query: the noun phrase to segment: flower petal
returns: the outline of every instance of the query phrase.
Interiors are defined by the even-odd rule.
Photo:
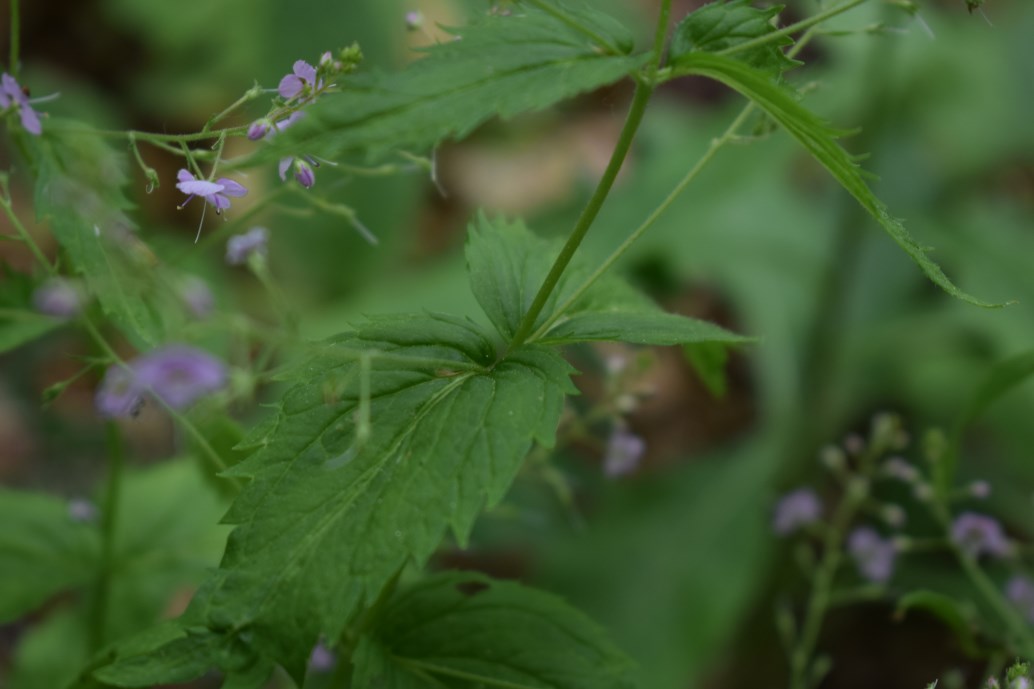
[[[286,173],[290,168],[293,162],[294,158],[289,156],[282,158],[279,162],[278,168],[279,174],[280,179],[286,181]]]
[[[177,179],[181,182],[187,182],[195,180],[195,176],[185,169],[180,169],[177,174]]]
[[[309,84],[315,84],[317,72],[313,66],[303,60],[297,60],[293,66],[293,73]]]
[[[40,121],[36,112],[27,104],[23,104],[20,109],[20,116],[23,127],[30,133],[36,135],[40,135],[42,130]]]
[[[216,183],[204,180],[195,180],[191,180],[178,182],[176,186],[182,192],[186,194],[197,195],[207,197],[223,191],[225,187],[220,183]]]
[[[223,195],[233,197],[241,197],[247,195],[247,189],[242,185],[228,178],[220,178],[216,182],[223,187],[222,192]]]
[[[278,86],[278,92],[281,97],[290,100],[299,94],[302,90],[304,86],[304,82],[297,76],[292,74],[283,77]]]
[[[227,197],[220,193],[216,193],[206,197],[206,198],[219,212],[230,207],[230,202]]]

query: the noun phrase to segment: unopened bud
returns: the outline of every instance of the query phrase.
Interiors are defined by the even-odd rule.
[[[258,140],[266,136],[272,125],[269,119],[263,118],[256,121],[249,126],[247,133],[247,138],[253,141]]]
[[[411,11],[406,13],[405,18],[405,23],[407,30],[412,31],[418,30],[423,26],[424,18],[422,14],[418,11]]]

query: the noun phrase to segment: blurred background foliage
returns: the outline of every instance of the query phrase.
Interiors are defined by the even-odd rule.
[[[932,31],[874,1],[834,22],[849,35],[819,38],[803,55],[807,66],[788,75],[796,85],[809,85],[804,102],[838,125],[861,130],[844,142],[879,178],[873,187],[963,289],[987,300],[1019,302],[1003,310],[982,310],[950,299],[925,281],[920,272],[792,140],[757,121],[758,139],[725,149],[622,263],[620,268],[672,310],[716,321],[764,341],[731,356],[724,395],[715,396],[678,351],[653,351],[634,385],[644,396],[628,423],[648,443],[645,461],[633,475],[609,480],[600,471],[601,443],[573,443],[546,465],[532,464],[504,507],[485,517],[468,552],[444,548],[437,565],[475,568],[528,581],[564,595],[606,626],[639,664],[643,688],[780,686],[786,673],[773,625],[775,603],[803,593],[787,546],[770,534],[769,515],[775,494],[818,477],[818,448],[865,428],[876,410],[899,412],[913,435],[950,424],[992,364],[1034,346],[1034,3],[989,0],[983,16],[967,13],[962,0],[923,1],[920,14]],[[444,197],[423,173],[380,179],[356,178],[322,167],[314,193],[351,206],[382,241],[372,248],[340,217],[270,209],[258,217],[272,232],[272,266],[310,339],[333,334],[358,314],[432,309],[481,317],[467,289],[462,252],[466,222],[478,208],[523,217],[541,235],[565,234],[604,166],[631,92],[626,84],[589,95],[555,110],[485,126],[466,142],[445,144],[436,152]],[[396,69],[470,12],[486,12],[485,0],[305,0],[37,0],[23,3],[23,75],[35,94],[62,93],[43,110],[105,128],[192,132],[253,84],[273,87],[294,62],[359,41],[371,68]],[[103,467],[104,439],[92,410],[93,377],[87,376],[41,411],[41,390],[78,370],[69,353],[89,353],[73,334],[61,332],[0,358],[0,477],[6,485],[44,489],[66,498],[91,495]],[[173,562],[126,572],[126,585],[144,588],[111,624],[126,632],[179,609],[202,570],[218,561],[220,500],[208,492],[165,418],[147,413],[126,426],[138,474],[127,493],[125,548],[136,538],[168,540]],[[739,96],[690,80],[659,91],[625,170],[583,250],[602,258],[655,207],[741,107]],[[945,628],[920,613],[895,621],[891,603],[876,602],[835,614],[821,645],[836,661],[824,687],[919,687],[956,665],[974,686],[979,666],[967,662]],[[963,473],[994,485],[990,506],[1015,537],[1029,540],[1034,479],[1034,385],[1025,385],[994,406],[966,437]],[[222,310],[244,309],[266,318],[264,297],[246,273],[223,267],[220,246],[192,250],[197,208],[178,213],[173,178],[179,162],[161,151],[143,149],[164,183],[150,196],[137,168],[131,177],[141,231],[159,255],[211,280]],[[13,689],[51,689],[77,668],[75,601],[54,601],[29,620],[0,629],[0,673]],[[913,564],[906,557],[898,581],[961,591],[947,560]],[[598,0],[645,37],[656,8],[651,0]],[[574,351],[586,392],[598,386],[601,352]],[[250,204],[281,185],[272,171],[254,170],[248,178]],[[1,244],[0,254],[16,271],[29,272],[29,261],[11,244]],[[424,13],[427,30],[407,33],[402,16],[411,9]],[[901,29],[874,35],[854,32],[881,20]],[[816,5],[792,1],[786,16],[805,17]],[[571,494],[553,492],[558,472]],[[697,5],[678,1],[678,18]]]

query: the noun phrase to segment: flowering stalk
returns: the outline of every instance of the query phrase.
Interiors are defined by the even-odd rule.
[[[101,518],[101,550],[93,603],[94,607],[89,634],[89,647],[92,653],[97,651],[105,644],[112,574],[114,567],[114,542],[125,461],[124,447],[118,426],[113,420],[106,423],[106,436],[108,448],[108,477]]]
[[[10,48],[8,66],[8,70],[11,75],[17,78],[19,70],[20,32],[20,0],[10,0],[9,6],[10,14]]]

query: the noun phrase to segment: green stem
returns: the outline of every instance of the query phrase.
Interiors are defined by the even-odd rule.
[[[116,422],[107,422],[106,427],[106,436],[108,447],[108,476],[101,521],[101,550],[93,614],[91,615],[89,636],[91,652],[96,653],[104,644],[106,639],[108,612],[114,563],[114,549],[115,535],[125,461],[124,449],[120,432]]]
[[[8,70],[12,77],[17,78],[19,71],[20,31],[20,0],[10,0],[10,48]]]
[[[130,131],[129,140],[129,144],[138,165],[143,172],[148,183],[147,193],[150,193],[160,186],[160,179],[156,170],[145,163],[137,145],[135,134]]]
[[[653,91],[653,86],[641,81],[637,85],[631,106],[616,146],[606,169],[591,198],[578,219],[574,229],[551,268],[527,312],[521,321],[508,346],[509,351],[515,349],[525,342],[533,330],[537,319],[602,207],[629,150],[633,139],[642,119],[648,101]]]
[[[717,52],[718,55],[729,55],[753,49],[773,42],[785,37],[807,29],[845,12],[867,1],[868,0],[849,0],[845,2],[800,21],[754,39],[737,44]]]
[[[721,136],[713,140],[705,153],[674,188],[664,200],[594,272],[572,294],[568,299],[555,310],[554,314],[533,333],[529,339],[534,340],[544,335],[555,322],[559,318],[575,303],[583,296],[586,291],[622,257],[631,247],[670,207],[694,180],[720,149],[729,142],[735,139],[737,131],[745,122],[754,109],[752,102],[746,106]]]
[[[996,613],[1014,637],[1018,646],[1018,650],[1025,660],[1034,660],[1034,638],[1027,623],[1016,613],[1015,609],[1004,600],[1000,591],[979,566],[976,561],[952,542],[953,551],[964,572],[980,593]]]
[[[46,270],[49,275],[55,275],[57,271],[53,265],[48,259],[27,229],[14,212],[12,202],[9,195],[9,191],[5,184],[0,195],[0,204],[3,208],[5,213],[18,234],[22,242],[27,245],[30,251],[39,264]]]
[[[606,38],[597,32],[581,23],[566,13],[549,2],[542,0],[528,0],[528,3],[549,14],[574,30],[586,36],[599,46],[611,54],[620,55],[624,53],[619,48]]]
[[[256,83],[252,88],[247,91],[237,100],[219,113],[213,116],[206,122],[201,131],[202,134],[209,132],[212,125],[221,120],[244,104],[256,98],[262,93],[262,89]]]

